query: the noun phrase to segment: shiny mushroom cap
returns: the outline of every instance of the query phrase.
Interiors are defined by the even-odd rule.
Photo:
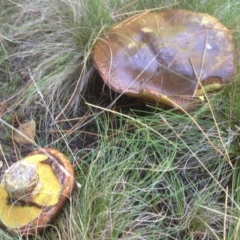
[[[0,188],[0,226],[8,232],[10,233],[22,235],[31,235],[41,231],[50,223],[51,223],[58,214],[74,189],[75,179],[73,168],[68,159],[61,153],[55,149],[46,148],[34,151],[24,159],[17,162],[8,169],[6,171],[2,177]]]
[[[235,71],[235,53],[233,41],[230,31],[215,18],[205,13],[199,13],[181,9],[177,10],[170,10],[162,12],[149,12],[147,11],[131,17],[116,25],[107,32],[104,37],[98,40],[93,50],[93,58],[94,64],[106,84],[112,89],[120,93],[135,97],[140,98],[148,102],[163,103],[175,107],[188,109],[195,105],[201,95],[205,92],[217,90],[229,82]]]

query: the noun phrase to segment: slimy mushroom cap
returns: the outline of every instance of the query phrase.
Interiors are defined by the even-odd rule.
[[[94,64],[101,76],[103,80],[109,87],[117,92],[130,96],[140,98],[147,102],[162,103],[169,105],[173,107],[189,109],[197,103],[200,96],[205,92],[218,90],[229,82],[235,72],[235,50],[231,33],[229,30],[214,17],[204,13],[200,13],[179,9],[160,12],[152,12],[146,11],[131,17],[121,22],[113,27],[101,38],[97,42],[93,50],[93,58]]]

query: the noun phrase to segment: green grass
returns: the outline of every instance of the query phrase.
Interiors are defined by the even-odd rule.
[[[238,240],[240,233],[240,193],[239,148],[240,120],[239,99],[240,95],[239,70],[230,84],[199,108],[189,113],[144,106],[138,102],[131,105],[128,98],[115,101],[114,96],[109,97],[109,91],[103,89],[92,63],[91,52],[96,40],[114,24],[139,11],[147,9],[163,10],[173,8],[184,8],[208,13],[216,17],[233,32],[238,60],[240,4],[237,0],[215,0],[211,1],[189,0],[139,1],[91,0],[55,0],[51,1],[37,0],[20,0],[16,1],[2,0],[0,4],[0,100],[8,105],[8,111],[2,114],[0,129],[4,129],[4,134],[0,136],[0,143],[4,155],[2,159],[5,169],[6,163],[22,157],[36,147],[52,147],[60,150],[67,155],[74,165],[77,180],[83,187],[77,188],[58,218],[41,234],[34,236],[33,239],[148,239],[209,239]],[[37,137],[35,146],[22,146],[14,144],[11,139],[12,130],[8,124],[16,126],[16,115],[20,122],[31,119],[37,120]],[[0,239],[21,239],[21,237],[7,237],[6,233],[0,231]]]

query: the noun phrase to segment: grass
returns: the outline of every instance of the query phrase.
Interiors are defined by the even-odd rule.
[[[237,240],[240,233],[240,197],[239,146],[240,113],[238,100],[240,96],[239,71],[230,84],[199,108],[189,113],[164,110],[122,97],[116,101],[109,96],[109,92],[103,85],[92,64],[91,55],[92,48],[97,39],[114,24],[139,11],[146,9],[163,10],[173,8],[183,8],[210,13],[232,30],[238,55],[240,4],[237,0],[221,0],[207,1],[193,0],[137,1],[91,0],[62,1],[26,0],[14,1],[4,0],[0,2],[0,44],[0,99],[8,108],[2,113],[0,127],[2,134],[0,138],[4,166],[2,170],[6,167],[6,162],[13,162],[37,147],[51,147],[59,149],[67,155],[74,165],[77,181],[82,185],[81,189],[77,188],[57,220],[41,234],[34,236],[33,239],[193,239],[210,239]],[[21,122],[34,118],[38,124],[36,146],[17,146],[11,139],[12,130],[8,124],[16,127],[16,118]],[[11,237],[0,231],[0,239],[21,239],[21,237]]]

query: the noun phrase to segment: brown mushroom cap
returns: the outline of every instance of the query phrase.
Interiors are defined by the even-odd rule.
[[[25,198],[24,193],[21,199],[18,194],[16,199],[12,199],[9,201],[11,197],[5,189],[5,181],[10,182],[8,181],[18,182],[12,178],[14,178],[14,167],[10,171],[6,171],[7,175],[2,181],[2,185],[0,185],[0,226],[8,232],[13,234],[26,235],[32,235],[42,231],[47,225],[53,221],[60,211],[74,189],[75,181],[74,171],[72,166],[68,159],[61,153],[55,149],[46,148],[48,149],[40,149],[35,151],[19,162],[23,161],[25,167],[29,161],[30,165],[34,164],[42,186],[34,190],[31,196],[28,190]],[[19,194],[20,188],[15,187],[13,191],[17,190]],[[11,182],[10,183],[7,188],[11,188]],[[32,172],[31,175],[35,176]]]
[[[98,40],[93,51],[93,60],[96,67],[105,83],[112,89],[120,93],[135,97],[142,98],[143,100],[157,103],[161,102],[174,107],[181,107],[187,109],[198,100],[204,91],[209,91],[216,90],[228,83],[235,72],[235,57],[233,40],[230,31],[215,18],[205,13],[199,13],[181,9],[162,12],[143,12],[127,19],[116,25],[107,32],[104,37]]]

